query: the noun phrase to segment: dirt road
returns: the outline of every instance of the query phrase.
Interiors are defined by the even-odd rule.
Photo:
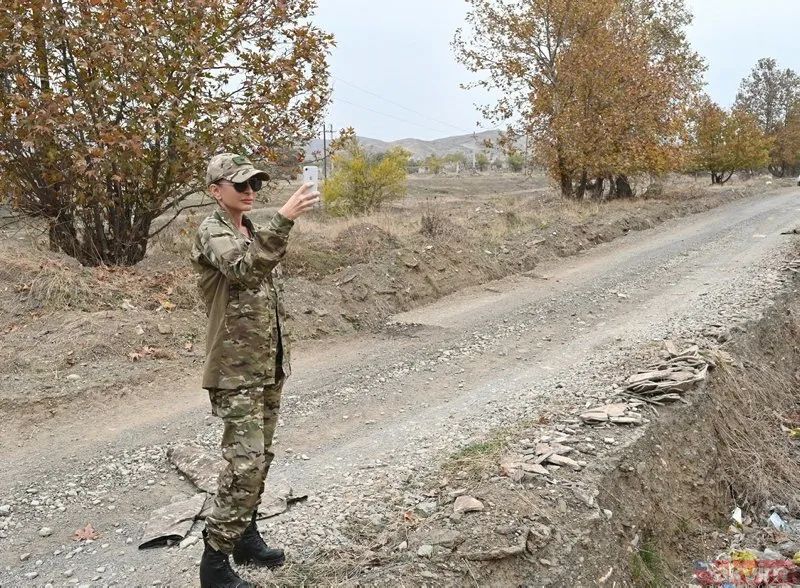
[[[791,240],[780,232],[800,225],[800,192],[785,190],[768,196],[744,200],[635,234],[526,275],[476,287],[394,318],[379,332],[347,340],[303,344],[295,350],[294,375],[287,386],[272,478],[287,480],[296,489],[311,494],[312,501],[275,520],[274,533],[302,558],[320,541],[337,541],[337,526],[323,519],[325,501],[356,505],[366,495],[376,499],[364,507],[381,515],[379,491],[435,462],[436,458],[486,431],[546,411],[583,404],[593,392],[609,385],[608,377],[645,347],[666,337],[689,338],[744,318],[767,302],[777,278],[779,262]],[[117,406],[85,406],[70,418],[58,415],[35,430],[20,430],[6,414],[1,450],[0,506],[10,506],[11,516],[0,517],[0,586],[55,585],[192,585],[200,548],[136,551],[141,525],[151,510],[168,502],[172,494],[191,492],[170,468],[163,454],[167,445],[190,440],[213,446],[218,432],[196,375],[153,384]],[[104,537],[75,554],[70,535],[89,521]],[[40,537],[43,526],[53,529],[52,535]]]

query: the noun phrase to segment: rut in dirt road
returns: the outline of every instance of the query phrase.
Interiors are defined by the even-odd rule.
[[[397,493],[398,480],[431,465],[442,454],[487,431],[537,414],[540,409],[582,405],[591,393],[608,386],[608,378],[642,347],[663,339],[714,333],[767,303],[778,279],[778,265],[792,238],[779,234],[797,225],[800,200],[795,192],[735,203],[634,234],[574,258],[539,268],[535,273],[480,286],[393,318],[381,332],[343,342],[308,343],[297,348],[294,375],[287,384],[271,479],[284,480],[312,497],[311,508],[301,507],[277,519],[269,530],[299,558],[310,556],[318,544],[342,541],[340,523],[325,510],[325,503],[358,505],[377,516],[387,516],[390,501],[381,499],[381,492]],[[10,447],[3,460],[4,479],[0,483],[0,504],[12,504],[14,530],[1,540],[0,586],[31,572],[19,558],[21,551],[41,552],[41,576],[58,575],[65,566],[63,553],[52,555],[74,530],[91,519],[95,527],[108,529],[108,550],[119,554],[118,580],[134,574],[143,586],[157,581],[190,586],[197,552],[188,550],[139,552],[124,538],[136,536],[146,515],[177,492],[190,492],[162,457],[165,446],[190,439],[212,447],[219,440],[215,422],[207,420],[207,400],[195,386],[165,393],[164,404],[138,419],[125,419],[130,407],[110,407],[101,415],[107,426],[83,435],[56,426],[36,435],[22,447]],[[31,487],[63,504],[64,510],[39,508],[25,491]],[[100,551],[82,554],[84,568],[94,570],[110,558]],[[105,464],[119,462],[124,451],[133,456],[131,467],[104,469]],[[37,535],[43,524],[62,530],[52,538]],[[100,494],[94,496],[100,471],[103,475]],[[150,459],[153,468],[136,468]],[[64,493],[83,484],[82,492]]]

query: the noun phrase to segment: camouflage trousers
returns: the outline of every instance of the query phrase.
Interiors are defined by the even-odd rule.
[[[221,445],[223,458],[227,463],[218,479],[218,488],[212,512],[206,519],[206,528],[209,542],[215,550],[230,553],[250,522],[252,515],[260,504],[267,474],[274,455],[271,448],[273,437],[277,423],[282,390],[285,377],[278,371],[275,384],[235,389],[209,389],[213,415],[221,417],[224,426]]]

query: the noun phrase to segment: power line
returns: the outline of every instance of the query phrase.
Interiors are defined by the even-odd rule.
[[[367,94],[371,95],[412,113],[416,114],[446,127],[450,127],[471,135],[474,131],[465,129],[461,127],[454,125],[448,123],[427,115],[411,108],[405,106],[369,90],[363,88],[340,78],[332,76],[334,80],[341,82]]]
[[[399,117],[373,109],[339,98],[334,98],[332,102],[340,102],[387,117],[423,128],[438,133],[445,133],[448,132],[441,129],[436,129]]]

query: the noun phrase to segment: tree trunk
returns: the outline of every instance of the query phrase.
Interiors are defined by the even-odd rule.
[[[78,240],[77,232],[74,225],[74,217],[66,211],[62,211],[56,218],[50,220],[48,231],[49,243],[49,247],[51,251],[61,251],[67,255],[73,257],[78,258],[80,248]]]
[[[558,156],[557,157],[557,168],[556,172],[559,180],[561,193],[563,197],[570,198],[573,196],[573,187],[571,171],[567,169],[565,158],[561,155],[560,151],[557,147]]]
[[[604,177],[597,177],[594,181],[592,189],[592,194],[595,199],[599,200],[603,197],[604,181]]]
[[[588,181],[588,175],[586,170],[584,170],[581,175],[581,176],[577,190],[576,195],[578,199],[584,199]]]
[[[572,179],[571,174],[563,170],[560,170],[559,175],[561,193],[563,197],[570,198],[573,196],[573,190]]]
[[[626,198],[631,198],[635,195],[631,187],[627,176],[623,175],[618,175],[616,178],[616,189],[617,197]]]
[[[617,197],[617,189],[616,182],[614,176],[608,176],[609,186],[609,190],[608,199],[613,199]]]
[[[108,211],[91,210],[77,217],[70,212],[64,212],[50,222],[49,232],[50,250],[60,251],[78,260],[82,265],[89,266],[107,265],[112,266],[131,266],[142,260],[147,252],[148,236],[152,220],[152,213],[146,213],[138,218],[130,216],[113,218],[108,216]]]
[[[781,178],[785,176],[786,171],[784,165],[777,165],[769,164],[768,168],[771,174],[775,177]]]

